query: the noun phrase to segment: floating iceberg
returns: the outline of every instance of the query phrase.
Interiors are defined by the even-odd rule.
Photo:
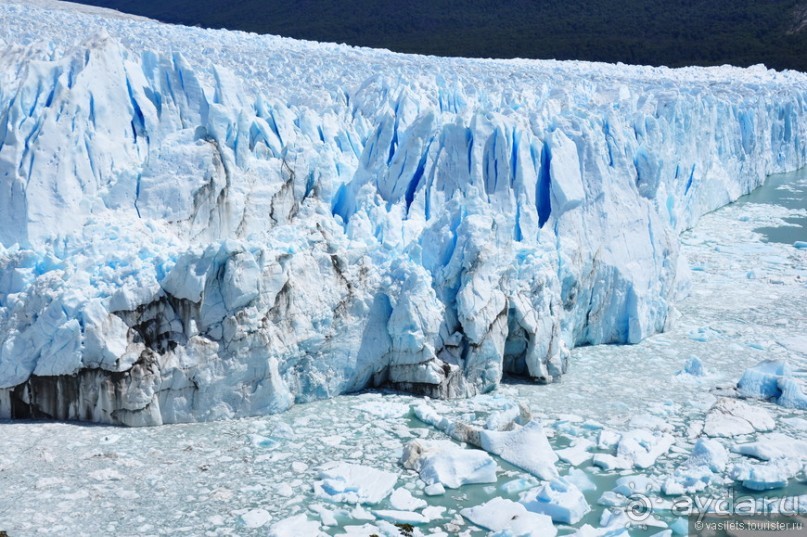
[[[486,452],[474,449],[465,449],[448,440],[413,440],[405,446],[401,461],[404,467],[418,472],[422,480],[428,485],[440,484],[449,488],[458,488],[466,484],[481,483],[496,483],[497,464]]]
[[[550,516],[553,521],[568,524],[575,524],[586,514],[590,511],[590,507],[586,501],[581,491],[574,485],[559,477],[542,486],[522,494],[520,501],[529,511]]]
[[[784,488],[788,485],[788,481],[795,476],[802,468],[800,462],[790,459],[777,459],[772,461],[760,464],[740,463],[734,466],[731,471],[731,476],[745,487],[751,490],[758,491],[763,491]]]
[[[307,515],[301,514],[279,521],[271,526],[268,533],[268,537],[296,537],[300,535],[321,536],[328,535],[320,530],[321,526],[318,522],[308,520]]]
[[[427,506],[427,502],[419,498],[415,498],[407,489],[399,488],[394,490],[390,497],[390,504],[394,509],[402,511],[411,511],[423,508]]]
[[[713,437],[729,437],[773,430],[776,424],[772,416],[765,409],[750,405],[736,399],[723,397],[719,399],[707,414],[703,430],[706,435]]]
[[[689,375],[695,377],[701,377],[705,375],[705,372],[702,361],[696,356],[691,356],[687,361],[683,369],[677,372],[678,375]]]
[[[571,62],[431,58],[231,32],[179,27],[55,3],[8,0],[0,10],[0,417],[78,419],[138,425],[218,419],[283,411],[293,404],[381,385],[435,397],[467,396],[493,389],[507,372],[550,383],[566,371],[569,348],[582,344],[633,343],[662,330],[688,278],[677,235],[704,214],[757,187],[768,174],[807,165],[806,75],[726,67],[677,70]]]
[[[398,478],[396,474],[361,465],[342,462],[335,462],[325,465],[320,472],[320,480],[314,483],[314,492],[318,497],[331,501],[358,504],[377,504],[391,494]]]
[[[720,476],[728,465],[729,455],[725,448],[718,440],[707,438],[701,438],[695,443],[689,458],[672,473],[665,481],[663,487],[664,493],[669,496],[695,493],[703,490],[712,483],[720,480]]]
[[[786,361],[765,360],[750,368],[746,369],[738,383],[738,391],[742,396],[760,398],[773,401],[782,406],[792,408],[807,409],[807,396],[803,391],[802,386],[793,375],[792,369]]]
[[[509,431],[496,431],[484,430],[480,432],[480,446],[487,451],[499,456],[504,460],[520,468],[541,479],[549,480],[559,477],[555,464],[558,458],[549,443],[540,421],[533,420],[523,426]]]
[[[481,505],[460,510],[461,515],[477,525],[503,536],[516,537],[554,537],[557,533],[552,520],[549,516],[528,511],[522,504],[502,498],[494,498]]]

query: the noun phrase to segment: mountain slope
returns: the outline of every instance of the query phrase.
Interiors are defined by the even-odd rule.
[[[282,35],[297,38],[383,48],[404,52],[445,56],[570,59],[670,66],[731,64],[745,66],[761,63],[773,68],[807,70],[807,34],[798,23],[805,4],[799,0],[711,0],[628,0],[617,7],[609,0],[519,0],[508,2],[438,0],[431,2],[305,0],[297,3],[272,0],[250,0],[226,3],[220,0],[86,0],[82,3],[114,8],[168,22]]]

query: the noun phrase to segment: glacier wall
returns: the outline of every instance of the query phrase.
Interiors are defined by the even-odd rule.
[[[460,397],[493,389],[507,372],[542,382],[558,381],[567,368],[569,349],[582,344],[633,343],[664,328],[686,286],[688,268],[678,249],[678,235],[704,214],[754,189],[771,173],[794,170],[807,164],[807,75],[756,68],[664,69],[553,61],[486,61],[421,57],[228,32],[177,27],[67,4],[10,1],[0,6],[0,417],[41,417],[139,425],[217,419],[281,411],[294,404],[378,385],[439,397]]]

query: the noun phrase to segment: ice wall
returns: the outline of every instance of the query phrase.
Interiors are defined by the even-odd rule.
[[[227,32],[183,28],[41,1],[22,4],[13,0],[0,6],[0,417],[48,417],[140,425],[225,418],[281,411],[293,404],[379,385],[440,397],[465,396],[494,389],[505,371],[549,383],[566,372],[569,348],[582,344],[636,342],[663,329],[686,285],[687,265],[679,255],[678,234],[701,216],[758,186],[768,174],[807,165],[807,75],[731,68],[672,70],[571,62],[489,61],[420,57]]]

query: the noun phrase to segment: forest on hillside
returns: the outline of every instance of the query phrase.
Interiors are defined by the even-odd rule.
[[[616,3],[611,0],[474,0],[470,1],[442,0],[303,0],[294,2],[270,0],[78,0],[82,3],[107,7],[168,22],[214,28],[226,28],[305,39],[390,49],[395,51],[448,56],[570,59],[668,66],[732,64],[742,66],[763,63],[772,68],[807,71],[807,2],[803,0],[626,0]]]

